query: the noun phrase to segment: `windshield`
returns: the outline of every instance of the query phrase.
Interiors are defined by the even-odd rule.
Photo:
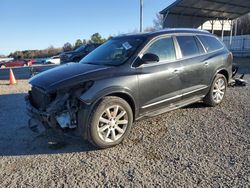
[[[83,45],[79,47],[74,51],[78,52],[83,51],[85,49],[86,45]]]
[[[115,66],[119,65],[123,63],[134,54],[137,49],[143,42],[144,41],[142,37],[138,38],[132,37],[126,37],[122,38],[118,38],[110,40],[99,47],[91,53],[89,54],[80,61],[81,64],[85,64],[108,65]]]

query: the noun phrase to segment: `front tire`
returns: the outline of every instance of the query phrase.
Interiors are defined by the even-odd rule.
[[[101,102],[97,104],[91,114],[88,129],[88,140],[98,148],[106,148],[114,146],[122,142],[123,139],[129,134],[133,121],[133,113],[131,108],[129,104],[124,100],[118,97],[108,96],[110,97],[104,97]]]
[[[209,92],[204,99],[204,101],[207,105],[211,106],[215,106],[219,104],[223,101],[227,88],[227,80],[224,75],[220,74],[217,74],[212,84]]]

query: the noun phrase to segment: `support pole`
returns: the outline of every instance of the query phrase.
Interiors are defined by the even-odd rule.
[[[235,31],[234,35],[237,36],[238,23],[238,19],[236,19],[235,22]]]
[[[164,29],[166,24],[166,20],[168,16],[169,12],[168,10],[167,12],[164,16],[162,25],[162,29]]]
[[[223,42],[224,36],[224,20],[221,21],[222,29],[221,38]]]
[[[214,21],[213,19],[211,25],[212,23],[212,34],[214,34]]]
[[[140,0],[140,32],[143,32],[143,0]]]
[[[232,42],[233,28],[233,20],[231,20],[229,21],[230,25],[230,44],[229,42],[230,46],[230,51],[232,46]]]

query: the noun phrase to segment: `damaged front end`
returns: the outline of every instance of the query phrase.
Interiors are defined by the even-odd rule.
[[[82,108],[83,104],[79,99],[82,93],[83,93],[91,87],[93,83],[92,82],[88,82],[75,87],[69,88],[57,90],[58,91],[48,93],[46,91],[34,86],[32,88],[29,92],[29,94],[26,98],[27,110],[30,117],[35,119],[42,123],[46,128],[52,128],[64,130],[69,129],[73,129],[77,128],[78,122],[78,111]]]

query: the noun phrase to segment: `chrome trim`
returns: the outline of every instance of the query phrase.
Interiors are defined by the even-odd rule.
[[[156,105],[162,103],[172,100],[183,96],[181,95],[176,95],[176,96],[166,99],[153,103],[150,104],[142,107],[143,109],[146,108]]]
[[[150,104],[142,107],[142,109],[144,109],[152,106],[166,102],[174,99],[179,98],[183,96],[188,95],[192,93],[194,93],[201,90],[208,88],[208,86],[204,86],[204,87],[198,89],[185,93],[181,95],[177,95],[173,97],[166,99],[153,103]]]
[[[169,33],[161,35],[160,35],[151,39],[142,49],[135,58],[130,65],[131,68],[136,69],[140,67],[135,67],[134,65],[137,58],[140,57],[141,53],[142,55],[146,49],[150,44],[151,43],[160,38],[168,37],[172,37],[175,41],[173,42],[177,42],[177,44],[175,44],[176,57],[176,60],[172,61],[173,62],[181,61],[194,58],[196,57],[200,57],[206,55],[212,54],[213,53],[218,52],[226,48],[224,44],[214,35],[206,33],[202,34],[204,33]],[[182,56],[181,51],[179,52],[176,51],[181,49],[180,48],[177,40],[175,37],[178,36],[193,36],[199,39],[199,37],[200,35],[212,37],[214,37],[222,44],[222,48],[209,52],[208,53],[205,49],[205,53],[200,54],[186,57],[182,57]],[[181,54],[181,58],[177,58],[178,55],[180,57]],[[201,44],[203,45],[202,41]]]
[[[188,92],[183,94],[182,96],[188,95],[195,92],[208,88],[208,86],[204,86],[204,87],[198,89],[192,90],[194,91],[190,91]]]

